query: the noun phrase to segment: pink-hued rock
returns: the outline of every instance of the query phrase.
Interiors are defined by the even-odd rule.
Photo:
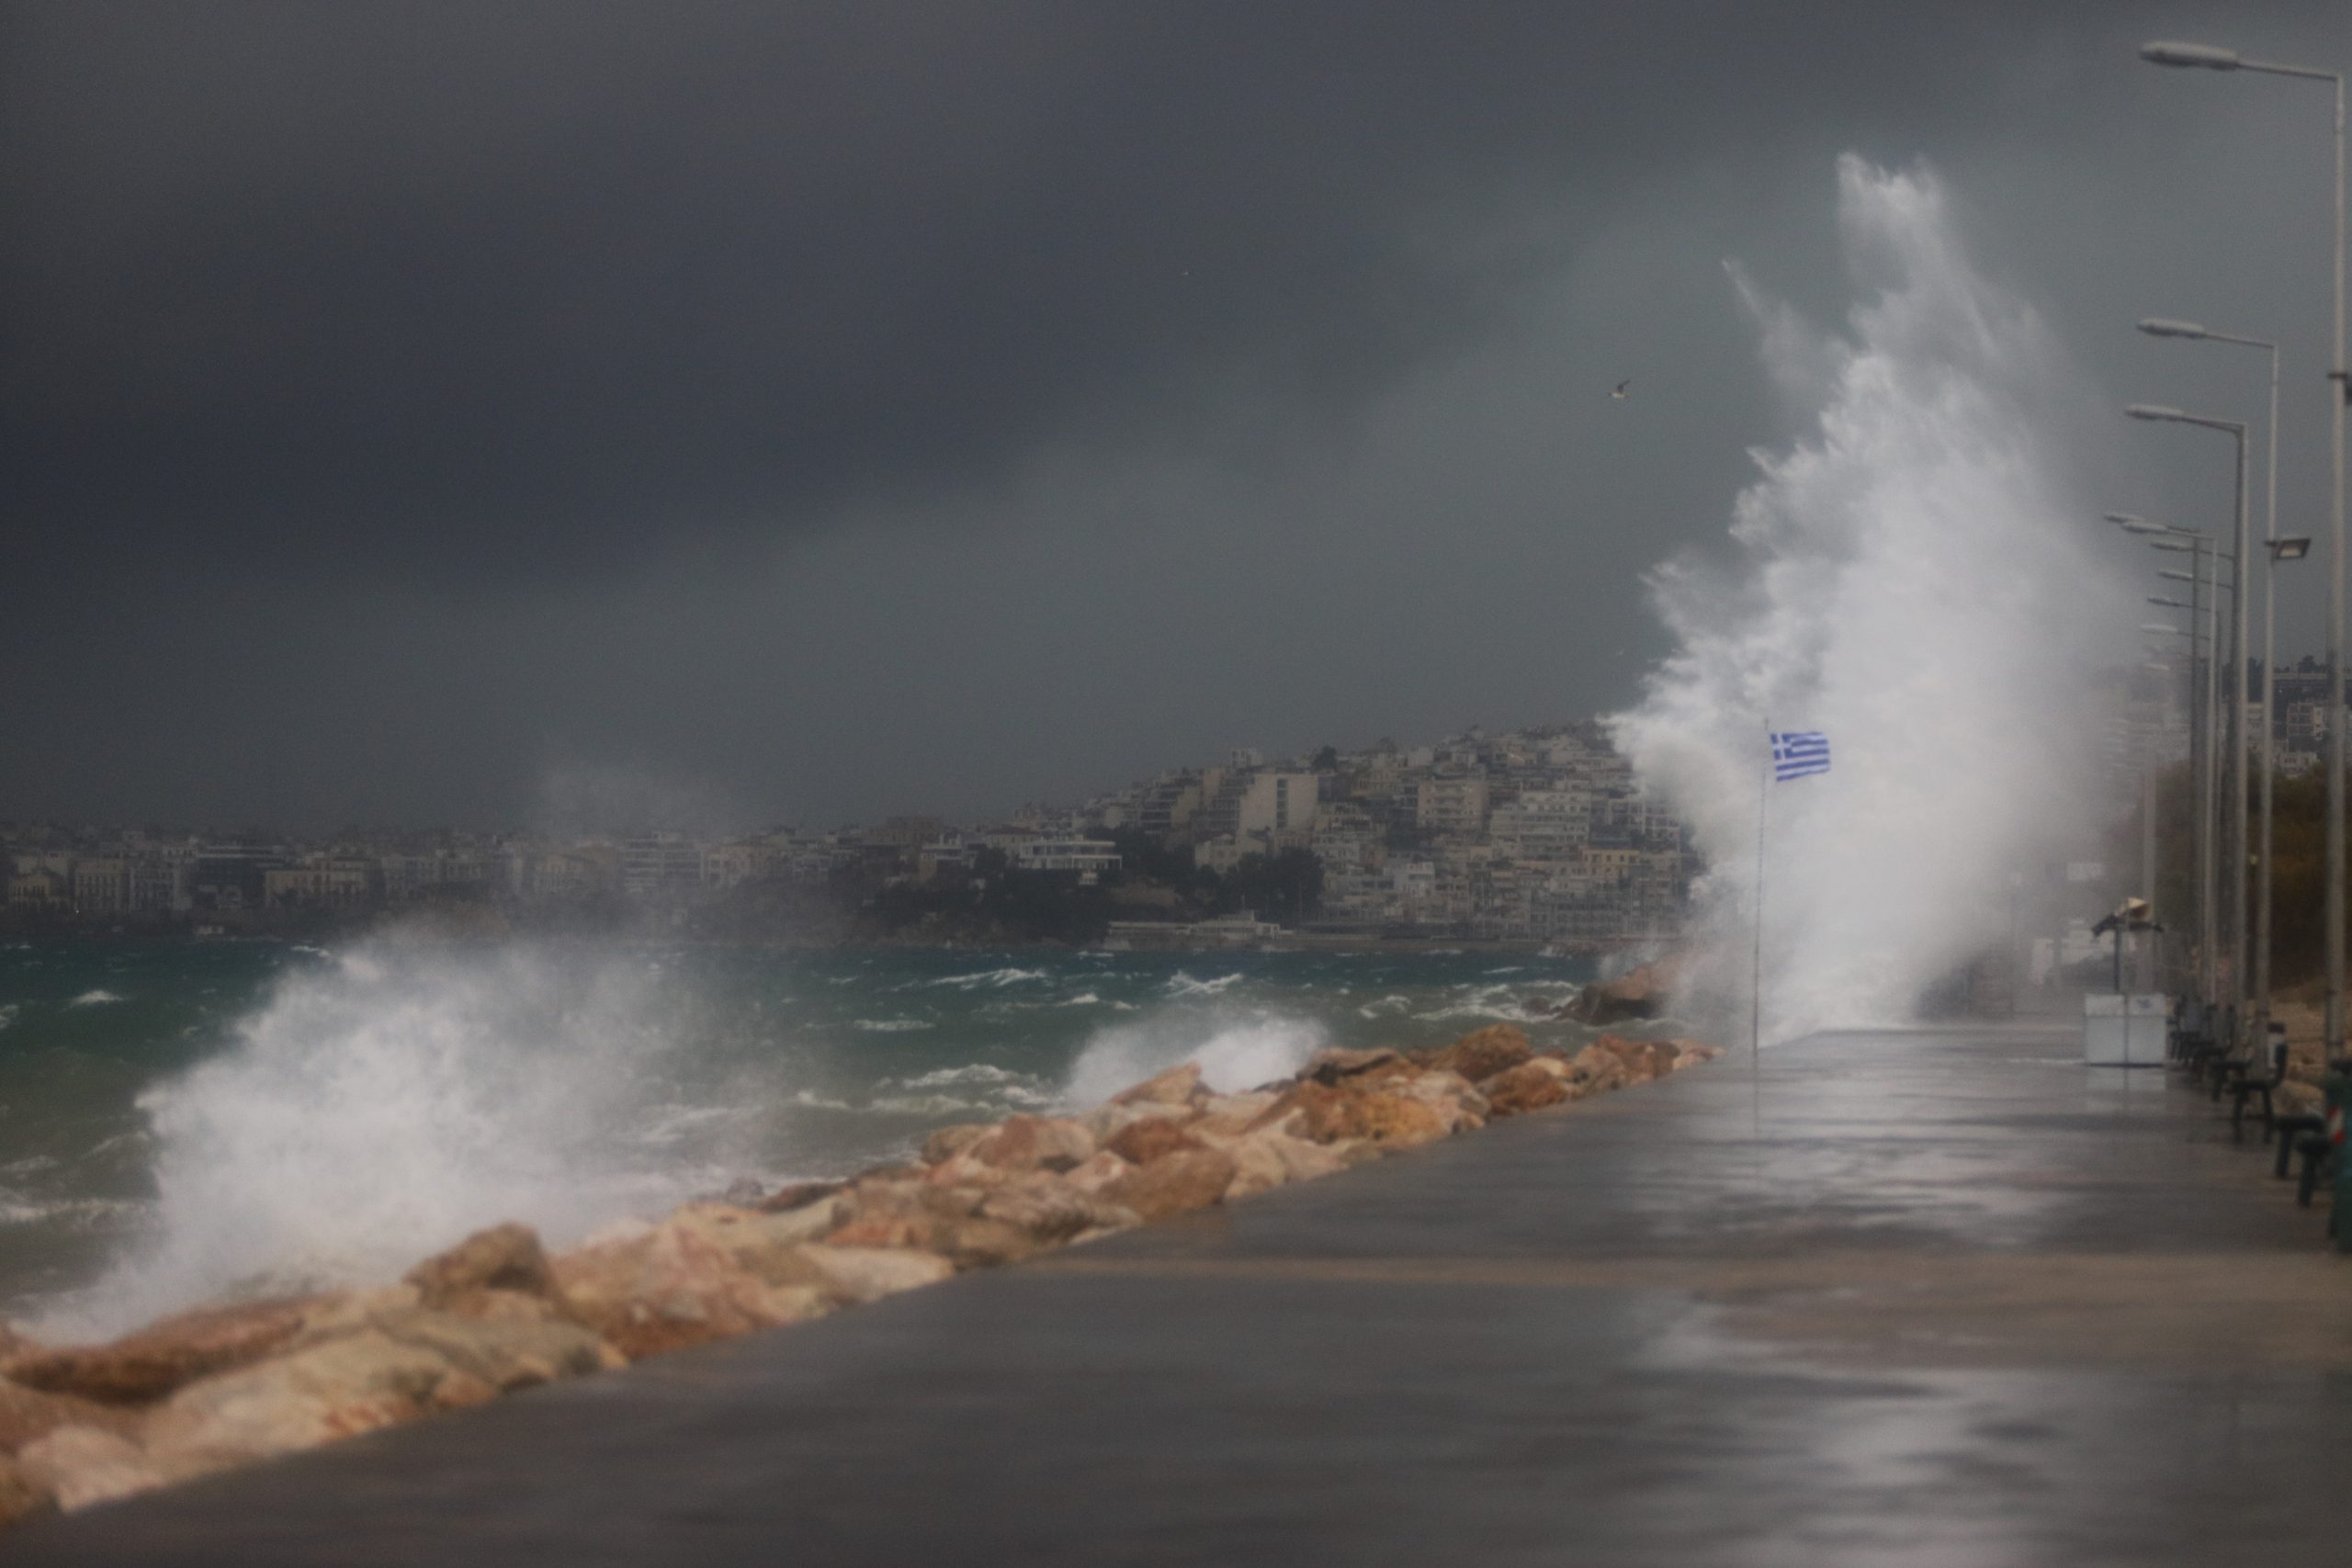
[[[1132,1103],[1109,1103],[1084,1113],[1075,1120],[1096,1140],[1098,1148],[1123,1129],[1140,1122],[1166,1119],[1189,1122],[1200,1113],[1190,1101],[1169,1104],[1147,1101]]]
[[[1510,1024],[1497,1024],[1470,1033],[1425,1057],[1425,1066],[1454,1073],[1472,1082],[1479,1082],[1527,1061],[1533,1053],[1524,1032]]]
[[[85,1426],[125,1432],[136,1422],[135,1413],[119,1406],[111,1406],[67,1394],[54,1393],[27,1388],[11,1381],[0,1380],[0,1452],[13,1452],[62,1426]]]
[[[1187,1062],[1133,1087],[1114,1097],[1112,1103],[1123,1105],[1148,1103],[1193,1109],[1207,1093],[1201,1081],[1201,1069],[1197,1063]]]
[[[1334,1147],[1293,1137],[1275,1128],[1267,1128],[1220,1145],[1235,1160],[1236,1173],[1227,1190],[1227,1199],[1240,1198],[1293,1182],[1316,1179],[1348,1168],[1351,1162]]]
[[[417,1288],[421,1305],[435,1309],[447,1309],[489,1291],[552,1299],[556,1293],[555,1278],[536,1230],[512,1222],[479,1231],[448,1250],[420,1262],[404,1275],[404,1281]]]
[[[114,1404],[145,1404],[200,1377],[260,1359],[290,1341],[304,1327],[305,1314],[318,1298],[288,1298],[191,1311],[167,1317],[123,1337],[103,1345],[51,1349],[18,1358],[9,1368],[10,1379],[28,1387]]]
[[[979,1215],[1019,1227],[1042,1245],[1060,1244],[1087,1232],[1125,1228],[1140,1222],[1133,1212],[1102,1200],[1074,1185],[1067,1177],[1038,1173],[993,1190],[979,1205]]]
[[[1319,1052],[1298,1076],[1300,1079],[1314,1081],[1330,1087],[1339,1087],[1347,1079],[1366,1077],[1380,1078],[1412,1069],[1401,1053],[1390,1048],[1350,1049],[1334,1047]]]
[[[1136,1122],[1123,1129],[1104,1143],[1104,1148],[1134,1165],[1144,1167],[1170,1154],[1204,1148],[1204,1143],[1173,1120],[1160,1119]]]
[[[997,1130],[995,1123],[965,1123],[940,1128],[928,1135],[922,1146],[922,1158],[925,1164],[935,1165],[961,1154]]]
[[[1481,1087],[1489,1100],[1492,1115],[1498,1118],[1522,1113],[1568,1100],[1572,1096],[1566,1071],[1555,1071],[1551,1064],[1531,1060],[1486,1079]]]
[[[1490,1111],[1487,1100],[1480,1090],[1460,1075],[1448,1070],[1436,1069],[1386,1080],[1382,1087],[1388,1092],[1420,1102],[1437,1112],[1446,1135],[1483,1127]]]
[[[1221,1201],[1238,1169],[1234,1156],[1216,1148],[1171,1152],[1107,1184],[1101,1191],[1103,1199],[1132,1210],[1147,1222]]]
[[[1381,1090],[1332,1088],[1308,1081],[1295,1085],[1258,1118],[1258,1127],[1283,1127],[1292,1134],[1322,1144],[1357,1139],[1384,1149],[1418,1146],[1446,1135],[1446,1122],[1435,1109],[1416,1100]]]
[[[1080,1167],[1066,1174],[1064,1179],[1079,1191],[1098,1197],[1109,1186],[1124,1179],[1137,1168],[1108,1149],[1103,1149]]]
[[[0,1529],[57,1508],[56,1499],[50,1490],[28,1475],[13,1456],[0,1456]]]
[[[685,1229],[722,1249],[738,1264],[769,1284],[807,1283],[805,1272],[797,1260],[800,1245],[820,1239],[834,1230],[846,1205],[829,1200],[780,1214],[716,1203],[689,1204],[675,1211],[665,1224]]]
[[[176,1479],[174,1473],[152,1461],[141,1447],[117,1431],[90,1427],[76,1426],[59,1428],[22,1450],[12,1465],[13,1499],[26,1506],[26,1512],[43,1512],[44,1499],[67,1511],[134,1495]]]
[[[797,1212],[840,1194],[847,1184],[836,1181],[808,1181],[790,1184],[750,1205],[767,1213],[783,1213]]]
[[[554,1270],[567,1313],[633,1359],[819,1315],[827,1306],[820,1292],[803,1285],[771,1285],[694,1223],[659,1224],[647,1235],[583,1249],[555,1259]]]
[[[1041,1168],[1053,1171],[1066,1171],[1083,1162],[1095,1152],[1095,1137],[1082,1126],[1073,1121],[1015,1114],[966,1149],[965,1156],[1001,1170],[1017,1173]]]
[[[956,1272],[948,1259],[930,1253],[904,1248],[883,1248],[812,1245],[804,1251],[829,1289],[846,1301],[864,1303],[943,1280]]]
[[[1261,1089],[1235,1095],[1211,1097],[1197,1114],[1181,1119],[1181,1125],[1194,1136],[1211,1142],[1242,1135],[1278,1099],[1280,1090]]]

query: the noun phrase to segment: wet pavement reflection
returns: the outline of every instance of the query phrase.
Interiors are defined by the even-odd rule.
[[[685,1354],[25,1532],[0,1557],[55,1562],[1399,1562],[1821,1565],[2352,1562],[2352,1270],[2211,1104],[2157,1072],[2084,1068],[2064,1031],[1952,1030],[1826,1035],[1554,1113],[1518,1120],[1408,1156],[782,1333]]]

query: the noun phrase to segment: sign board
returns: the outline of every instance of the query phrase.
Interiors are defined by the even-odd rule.
[[[2089,1066],[2162,1066],[2165,1062],[2167,1023],[2165,996],[2161,993],[2120,994],[2093,993],[2084,997],[2084,1061]]]

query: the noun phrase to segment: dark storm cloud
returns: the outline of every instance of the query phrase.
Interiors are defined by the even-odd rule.
[[[2043,7],[1973,7],[1930,25],[1907,6],[918,4],[821,6],[107,5],[79,1],[6,10],[0,185],[10,217],[0,250],[0,412],[10,449],[0,505],[52,571],[161,552],[240,567],[300,562],[435,577],[540,576],[642,560],[682,535],[801,528],[849,497],[989,476],[1054,434],[1121,434],[1236,378],[1279,405],[1342,405],[1485,323],[1507,289],[1559,258],[1511,227],[1516,205],[1566,188],[1586,219],[1666,162],[1806,135],[1826,96],[1843,131],[1894,114],[1960,107],[1991,55],[2048,28]]]
[[[2283,526],[2324,523],[2324,94],[2136,64],[2143,38],[2199,35],[2290,58],[2339,59],[2340,6],[2147,3],[1491,4],[1351,0],[782,5],[0,4],[0,816],[517,823],[611,778],[804,823],[1070,797],[1244,743],[1277,749],[1570,717],[1625,702],[1663,638],[1634,585],[1669,551],[1720,539],[1752,445],[1786,441],[1805,413],[1778,406],[1720,263],[1833,326],[1850,299],[1830,206],[1838,153],[1941,170],[1979,261],[2046,312],[2083,369],[2049,443],[2100,507],[2211,519],[2228,501],[2212,451],[2120,420],[2134,397],[2237,413],[2260,395],[2252,364],[2134,337],[2133,316],[2170,314],[2287,339]],[[2288,649],[2311,647],[2318,573],[2285,586]]]

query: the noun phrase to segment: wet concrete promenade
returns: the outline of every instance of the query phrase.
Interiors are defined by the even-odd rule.
[[[1674,1078],[1007,1271],[972,1276],[815,1325],[709,1348],[24,1530],[0,1560],[77,1563],[1016,1563],[2136,1564],[2352,1563],[2352,1269],[2204,1100],[2153,1073],[2082,1068],[2065,1033],[1978,1031],[1826,1036]]]

